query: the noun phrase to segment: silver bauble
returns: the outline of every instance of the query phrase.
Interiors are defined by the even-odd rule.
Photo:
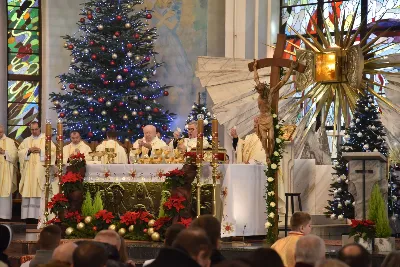
[[[133,115],[131,116],[137,116],[137,112],[135,111],[134,110],[131,114]]]
[[[101,129],[102,132],[106,132],[107,129],[104,127],[102,128]]]
[[[142,80],[143,82],[147,82],[149,80],[145,77],[143,77]]]
[[[75,63],[75,58],[72,58],[71,61],[71,63]]]
[[[147,118],[148,120],[152,120],[152,116],[150,114]]]
[[[365,111],[368,111],[370,109],[367,107],[365,107]]]
[[[132,27],[131,23],[126,23],[125,26],[126,29],[128,29]]]
[[[356,120],[356,123],[359,123],[360,121],[360,119],[358,117]]]
[[[116,79],[119,81],[120,81],[124,78],[120,75],[117,75]]]
[[[151,107],[150,106],[146,106],[145,109],[146,111],[150,111],[151,109]]]
[[[138,61],[140,60],[140,56],[135,56],[135,60]]]
[[[107,107],[109,107],[113,104],[109,101],[107,101],[106,104]]]
[[[140,124],[136,124],[136,128],[140,128],[142,126]]]
[[[133,53],[129,52],[127,53],[127,57],[131,58],[133,55]]]
[[[128,116],[126,114],[124,115],[123,116],[123,120],[128,120]]]
[[[88,54],[89,52],[89,51],[86,47],[83,51],[83,53]]]
[[[366,150],[369,149],[369,145],[367,144],[366,144],[362,147]]]
[[[101,31],[102,30],[104,29],[103,24],[102,26],[101,24],[97,26],[97,29]]]
[[[103,110],[101,113],[102,116],[103,114],[103,116],[107,115],[107,111]]]
[[[117,59],[118,55],[115,53],[113,53],[112,56],[113,59]]]
[[[358,133],[357,134],[358,137],[362,137],[364,135],[360,132]]]
[[[79,114],[78,110],[74,110],[72,113],[73,115],[77,116]]]
[[[134,95],[133,98],[135,101],[138,100],[138,96],[136,95]]]

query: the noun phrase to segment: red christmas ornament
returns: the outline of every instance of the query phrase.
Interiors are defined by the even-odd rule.
[[[143,232],[146,233],[147,233],[148,229],[144,229]]]
[[[127,132],[130,133],[133,131],[130,129],[129,128]]]
[[[124,101],[123,103],[122,101],[117,104],[121,107],[124,105]]]
[[[145,61],[148,61],[146,62],[150,61],[150,57],[148,55],[146,58],[145,56]]]
[[[92,14],[88,14],[87,18],[90,20],[92,20],[93,19],[93,15]]]
[[[84,17],[83,19],[82,17],[80,20],[81,23],[84,23],[85,21]]]
[[[143,99],[145,100],[149,100],[149,97],[148,96],[144,96]]]
[[[123,71],[124,73],[128,73],[130,71],[126,68],[124,68]]]
[[[70,50],[71,50],[75,47],[71,44],[70,45],[69,44],[67,48]]]
[[[166,125],[163,125],[162,128],[162,130],[166,131],[168,128]]]
[[[86,94],[86,90],[84,89],[80,92],[82,92],[82,94]]]
[[[117,37],[121,36],[120,35],[120,32],[118,31],[113,34]]]
[[[113,112],[117,112],[118,110],[115,106],[113,109]]]
[[[100,74],[100,77],[101,79],[105,79],[106,78],[106,74],[102,73],[104,74]]]
[[[105,99],[103,97],[99,97],[101,98],[98,98],[98,102],[100,103],[104,103]]]
[[[106,50],[107,52],[107,48],[105,46],[101,46],[101,51],[105,52]]]
[[[94,112],[94,108],[92,107],[90,107],[89,110],[90,113],[93,113]],[[100,101],[99,100],[99,102],[100,102]]]
[[[135,82],[133,81],[131,81],[129,85],[130,85],[131,88],[135,87]]]
[[[110,127],[111,129],[115,129],[116,127],[116,126],[112,124]]]
[[[149,13],[150,14],[146,14],[146,19],[151,19],[152,17],[153,16]]]
[[[133,47],[133,45],[129,43],[127,45],[127,49],[132,49]]]
[[[169,92],[168,91],[164,91],[163,94],[164,96],[168,96],[169,94]]]
[[[138,114],[139,116],[143,116],[144,114],[144,112],[143,111],[139,111]]]
[[[90,138],[92,138],[94,136],[92,132],[88,132],[87,136]]]
[[[91,57],[92,60],[96,60],[97,59],[97,55],[96,54],[92,54]]]
[[[92,230],[96,232],[97,231],[97,227],[95,226],[93,226]]]
[[[95,45],[95,42],[93,40],[89,42],[90,47],[91,46]]]
[[[115,64],[116,64],[114,60],[111,60],[110,63],[111,66],[115,66]]]
[[[103,82],[104,85],[108,85],[109,84],[109,80],[108,82],[107,80]]]
[[[139,33],[135,33],[134,36],[134,38],[139,39],[140,37]]]
[[[64,118],[65,117],[65,113],[62,112],[59,114],[60,118]]]
[[[76,88],[75,87],[75,84],[69,84],[69,88],[72,89]]]
[[[88,94],[92,94],[93,92],[94,91],[88,90]]]
[[[159,111],[159,110],[156,106],[153,110],[154,113],[158,113]]]
[[[96,10],[96,12],[101,12],[101,8],[99,7],[97,7]]]
[[[121,21],[122,20],[122,16],[118,15],[117,14],[116,19],[117,21]]]

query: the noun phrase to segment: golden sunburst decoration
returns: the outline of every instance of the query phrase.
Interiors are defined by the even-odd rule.
[[[298,73],[295,80],[296,88],[292,94],[296,92],[302,95],[289,110],[294,111],[307,99],[312,99],[313,103],[304,117],[309,123],[303,135],[303,140],[315,121],[317,116],[324,107],[328,111],[334,103],[334,134],[336,136],[337,126],[342,124],[341,118],[348,118],[349,112],[353,112],[356,106],[357,99],[362,95],[369,93],[391,108],[400,113],[400,109],[386,98],[375,92],[373,86],[386,87],[366,77],[367,75],[384,74],[398,74],[384,70],[387,68],[400,66],[400,63],[384,62],[385,57],[380,54],[395,44],[380,40],[389,30],[384,31],[372,38],[371,35],[376,32],[377,23],[372,27],[358,43],[357,39],[362,27],[353,30],[357,12],[358,6],[346,32],[345,27],[345,20],[340,21],[334,9],[334,30],[332,35],[327,25],[329,21],[324,21],[322,30],[317,24],[315,20],[310,16],[316,35],[306,31],[307,38],[298,32],[290,26],[288,27],[305,43],[305,48],[292,44],[295,48],[295,53],[298,61],[305,65],[306,69],[304,73]],[[322,125],[326,123],[328,112],[323,112]]]

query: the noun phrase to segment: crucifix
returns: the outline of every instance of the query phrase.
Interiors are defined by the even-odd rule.
[[[363,220],[366,220],[366,212],[367,214],[366,207],[366,174],[368,173],[372,174],[373,172],[373,170],[366,170],[366,160],[362,160],[363,166],[362,170],[355,170],[355,173],[362,173],[363,177],[362,178],[362,200],[363,198],[362,204],[362,208],[363,212],[362,216]]]
[[[286,34],[278,34],[276,46],[274,53],[273,58],[268,58],[257,60],[248,64],[248,67],[250,72],[254,71],[254,77],[256,84],[256,89],[259,94],[258,101],[258,105],[260,112],[258,119],[257,134],[262,143],[264,149],[266,153],[266,159],[267,165],[270,161],[270,157],[273,152],[275,142],[273,121],[272,114],[273,110],[277,115],[278,113],[279,89],[285,84],[291,75],[293,70],[300,72],[304,72],[305,66],[295,61],[283,58],[283,54],[285,50],[286,38]],[[257,69],[263,68],[266,67],[271,67],[270,84],[262,83],[259,80]],[[276,236],[278,235],[278,216],[274,216],[274,221],[273,230]],[[278,183],[275,183],[275,209],[278,210]],[[283,67],[289,68],[282,80],[280,80],[280,68]]]

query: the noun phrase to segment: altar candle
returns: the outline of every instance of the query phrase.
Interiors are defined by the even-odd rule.
[[[62,119],[59,119],[57,125],[57,150],[56,155],[57,153],[57,159],[59,163],[63,161],[63,128]]]
[[[212,160],[213,163],[217,163],[218,159],[218,120],[214,118],[213,117],[212,124],[212,150],[213,155]]]
[[[46,165],[50,165],[51,163],[51,134],[52,130],[51,126],[51,122],[50,120],[46,120],[45,137],[45,163]]]
[[[197,125],[197,137],[196,156],[196,163],[201,163],[203,159],[203,141],[204,123],[204,116],[201,114],[199,114],[197,118],[198,118]]]

